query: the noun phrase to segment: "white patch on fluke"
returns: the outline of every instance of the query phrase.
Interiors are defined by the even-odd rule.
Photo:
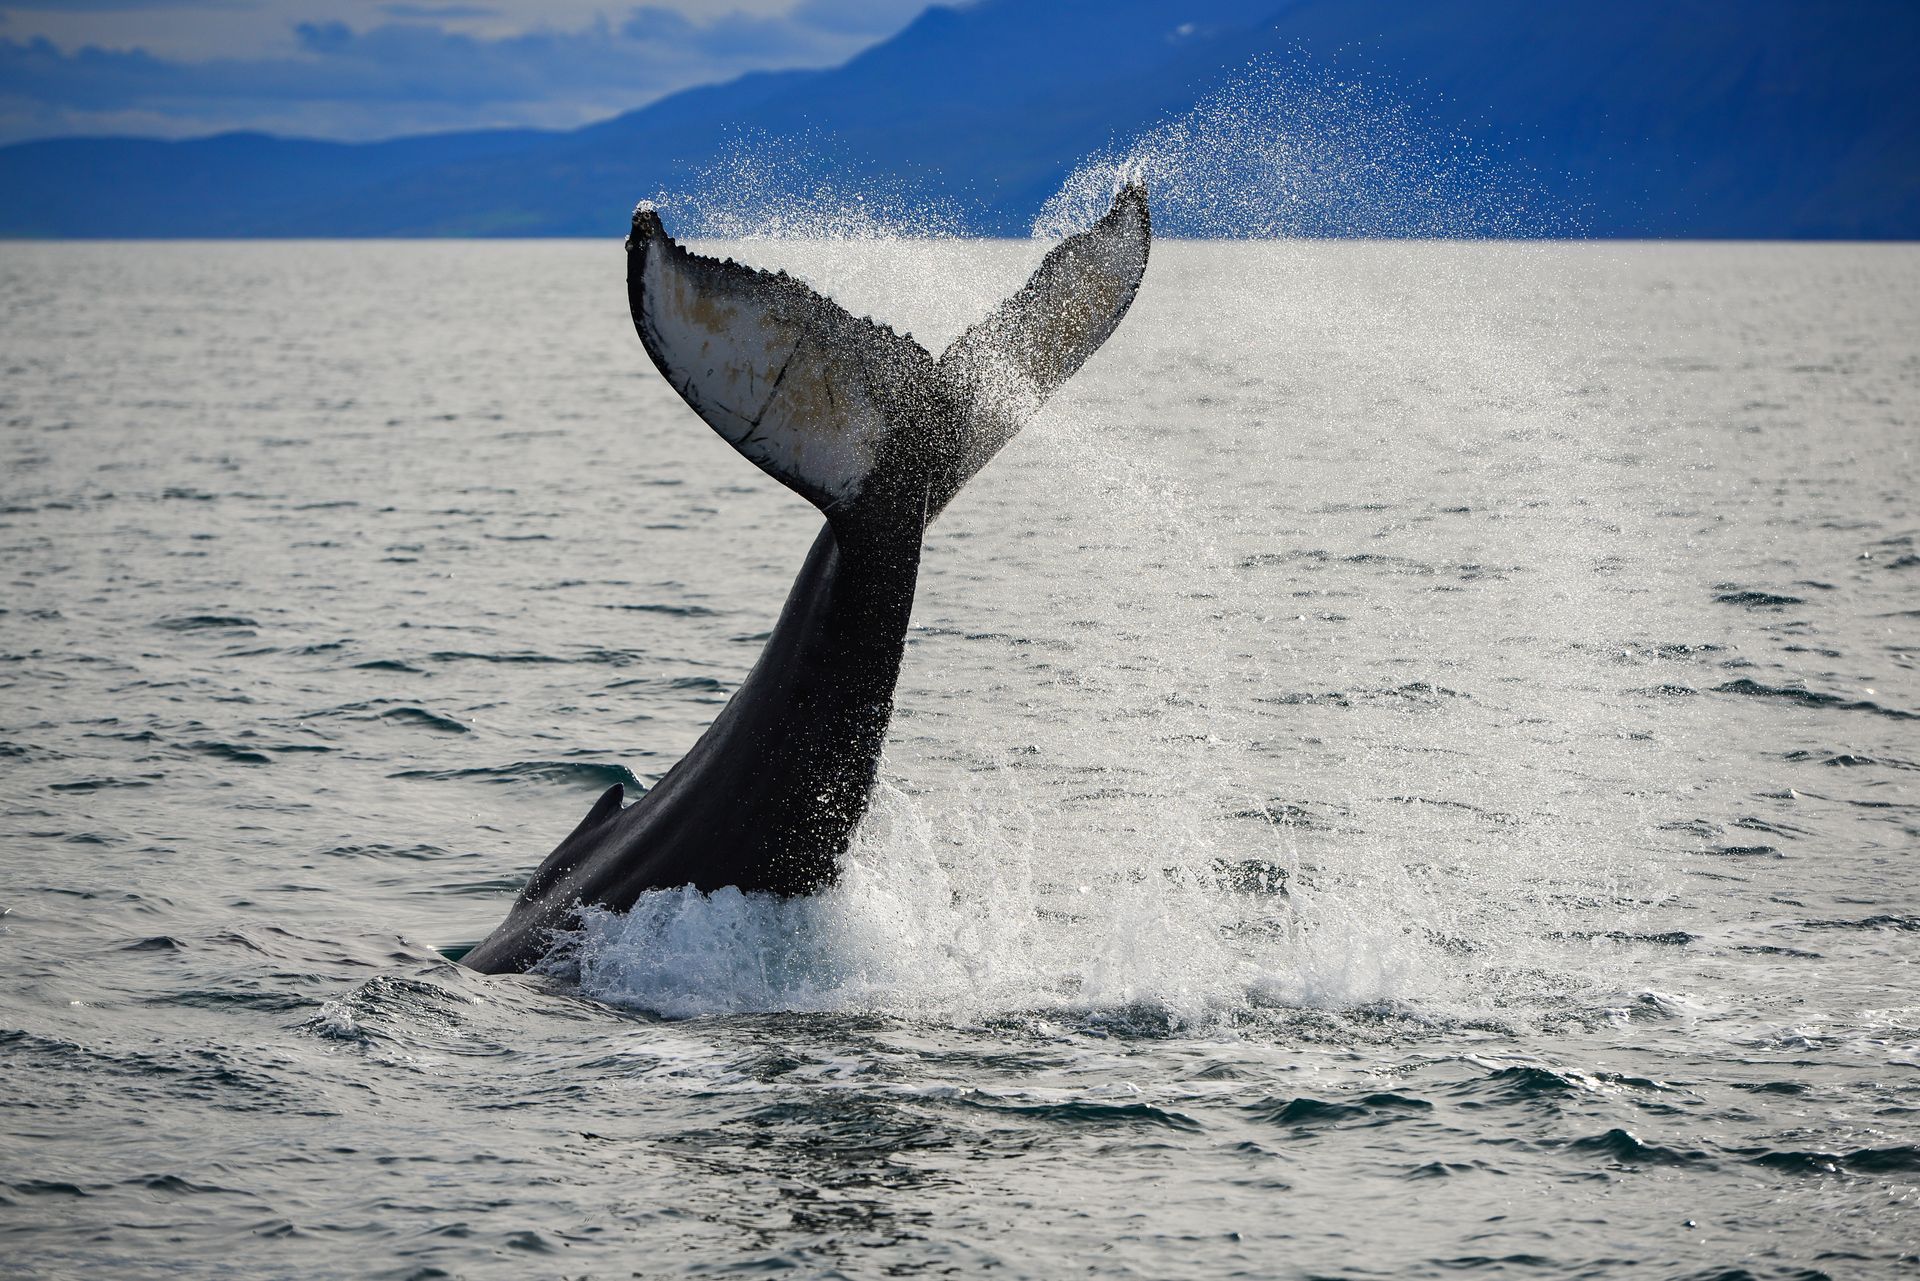
[[[664,242],[651,249],[644,268],[641,317],[650,350],[673,385],[713,428],[757,465],[822,506],[855,498],[874,463],[874,450],[890,425],[870,386],[865,350],[846,343],[801,284],[780,278],[753,278],[741,268],[741,288],[704,277],[703,264]]]

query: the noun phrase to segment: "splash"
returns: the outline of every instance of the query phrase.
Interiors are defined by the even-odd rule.
[[[779,138],[743,132],[716,159],[673,189],[663,190],[648,201],[680,238],[739,241],[873,241],[962,235],[964,222],[956,206],[909,191],[906,185],[869,174],[861,175],[823,140],[806,135]]]
[[[689,888],[644,893],[627,914],[592,909],[543,966],[597,1000],[676,1018],[786,1011],[860,1013],[979,1022],[1008,1017],[1127,1022],[1216,1035],[1268,1027],[1275,1011],[1317,1010],[1520,1027],[1563,1013],[1615,1004],[1621,974],[1588,948],[1542,947],[1541,937],[1591,914],[1554,909],[1537,895],[1498,898],[1485,891],[1517,889],[1503,860],[1484,858],[1444,871],[1433,864],[1443,834],[1380,830],[1344,848],[1345,866],[1314,865],[1285,831],[1270,831],[1260,841],[1272,856],[1244,858],[1244,843],[1220,837],[1218,815],[1163,794],[1132,810],[1134,837],[1087,843],[1044,782],[1001,771],[993,785],[934,800],[883,787],[834,887],[800,900],[726,889],[708,895]]]
[[[1255,960],[1229,946],[1231,899],[1167,869],[1149,877],[1116,862],[1096,874],[1099,883],[1060,883],[1035,870],[1048,864],[1048,823],[1027,811],[1027,789],[1003,779],[998,786],[960,802],[925,809],[894,787],[883,789],[836,886],[815,897],[790,900],[726,889],[709,895],[686,889],[648,893],[626,915],[592,911],[553,963],[596,998],[676,1016],[785,1010],[869,1011],[982,1019],[1010,1012],[1084,1013],[1146,1007],[1188,1026],[1219,1022],[1243,1006],[1250,986],[1264,981]]]
[[[934,337],[952,336],[1017,286],[1048,244],[1101,215],[1121,181],[1146,180],[1161,234],[1283,239],[1234,249],[1161,243],[1141,299],[1089,386],[1069,387],[928,537],[949,584],[995,583],[985,594],[924,581],[900,707],[938,711],[896,719],[880,791],[835,887],[809,900],[678,890],[647,894],[625,915],[591,912],[550,963],[596,998],[674,1016],[780,1010],[872,1011],[950,1018],[1141,1011],[1184,1028],[1233,1028],[1274,1007],[1520,1021],[1609,1002],[1630,978],[1633,948],[1610,946],[1659,895],[1624,851],[1635,823],[1616,801],[1638,781],[1611,748],[1613,717],[1595,670],[1619,621],[1590,603],[1580,502],[1605,484],[1567,416],[1563,357],[1507,317],[1498,279],[1526,268],[1518,246],[1474,258],[1438,246],[1301,246],[1286,237],[1520,236],[1542,229],[1538,200],[1484,157],[1417,129],[1406,112],[1367,88],[1261,64],[1180,117],[1077,167],[1019,245],[928,241],[960,220],[893,193],[824,183],[817,157],[743,146],[692,192],[664,198],[697,234],[736,237],[726,251],[796,271],[849,306]],[[1440,530],[1435,476],[1527,516],[1511,529]],[[1504,702],[1516,679],[1539,707]],[[1025,534],[976,540],[983,524]]]
[[[1033,234],[1057,239],[1097,217],[1121,182],[1144,181],[1153,193],[1156,232],[1170,236],[1231,239],[1296,237],[1385,238],[1528,237],[1560,231],[1567,219],[1538,185],[1485,150],[1427,127],[1408,106],[1361,80],[1343,80],[1300,61],[1274,58],[1253,63],[1184,113],[1103,154],[1082,161],[1034,220]]]

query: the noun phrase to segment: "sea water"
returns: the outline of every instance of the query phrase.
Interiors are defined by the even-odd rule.
[[[482,978],[448,960],[498,923],[519,883],[612,781],[644,789],[690,746],[752,665],[820,518],[701,425],[650,367],[627,319],[619,243],[10,244],[0,255],[0,1276],[872,1276],[1849,1278],[1899,1275],[1920,1261],[1920,463],[1920,252],[1911,247],[1165,241],[1117,335],[931,529],[880,788],[838,885],[812,901],[660,892],[623,917],[595,913],[539,975]],[[1023,280],[1045,244],[877,240],[704,245],[790,271],[938,349]]]

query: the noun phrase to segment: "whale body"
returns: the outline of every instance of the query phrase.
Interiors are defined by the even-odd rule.
[[[817,506],[826,516],[760,658],[711,726],[675,768],[630,806],[620,785],[610,788],[531,876],[502,924],[461,960],[489,973],[524,971],[539,962],[587,904],[624,912],[646,891],[686,886],[802,895],[828,886],[868,803],[893,702],[926,528],[957,493],[1112,333],[1131,304],[1145,271],[1151,236],[1146,190],[1129,183],[1098,223],[1052,248],[1024,288],[934,358],[910,338],[851,314],[794,279],[691,253],[673,240],[651,207],[636,209],[627,245],[629,298],[636,329],[653,363],[698,415],[751,461]]]

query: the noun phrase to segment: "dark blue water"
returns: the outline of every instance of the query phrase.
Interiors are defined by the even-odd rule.
[[[497,922],[517,884],[610,781],[645,786],[689,747],[755,657],[817,519],[703,428],[648,367],[626,319],[615,244],[0,245],[0,1110],[0,1276],[873,1276],[1853,1278],[1902,1275],[1920,1261],[1920,513],[1919,253],[1903,247],[1162,244],[1127,326],[933,530],[880,798],[839,888],[803,904],[667,893],[590,927],[539,976],[485,979],[446,960]],[[745,245],[937,344],[1023,278],[1029,245]]]

